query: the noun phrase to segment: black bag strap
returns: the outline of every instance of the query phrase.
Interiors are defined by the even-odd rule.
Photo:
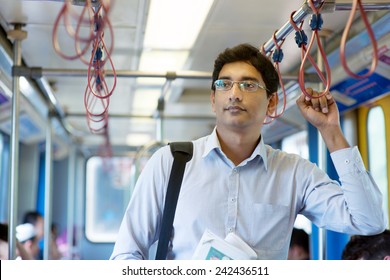
[[[192,159],[193,149],[193,142],[173,142],[169,144],[174,159],[170,176],[167,189],[162,220],[162,224],[160,233],[156,255],[156,260],[165,260],[167,254],[168,248],[168,244],[171,236],[173,224],[174,217],[176,209],[177,202],[184,173],[186,163]]]

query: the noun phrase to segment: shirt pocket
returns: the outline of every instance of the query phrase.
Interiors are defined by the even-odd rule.
[[[253,206],[253,215],[251,231],[251,243],[256,248],[260,250],[280,250],[285,247],[288,239],[288,231],[291,215],[289,206],[255,203]]]

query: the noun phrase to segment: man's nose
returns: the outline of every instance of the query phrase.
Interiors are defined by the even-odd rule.
[[[242,100],[242,91],[241,91],[239,83],[235,82],[236,83],[233,83],[231,90],[230,88],[230,93],[228,94],[230,94],[229,98],[232,100]]]

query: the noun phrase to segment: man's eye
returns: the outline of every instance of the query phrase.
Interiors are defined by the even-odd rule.
[[[246,88],[254,88],[255,87],[255,83],[251,82],[243,82],[242,85]]]
[[[222,81],[222,86],[225,87],[229,87],[230,85],[229,81]]]
[[[218,80],[217,86],[223,88],[228,88],[230,85],[229,81],[224,80],[220,80],[219,82]]]

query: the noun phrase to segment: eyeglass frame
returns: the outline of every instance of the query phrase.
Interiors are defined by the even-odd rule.
[[[239,87],[239,89],[243,92],[256,92],[259,88],[264,90],[268,93],[268,89],[264,86],[259,83],[252,80],[235,81],[228,79],[216,79],[213,84],[215,88],[215,90],[226,91],[228,91],[232,89],[235,83],[237,83]],[[227,89],[225,89],[217,88],[219,87],[215,84],[219,81],[227,81],[231,82],[231,87]],[[252,83],[258,87],[255,90],[251,91],[245,90],[243,85],[240,83],[245,83],[243,82],[248,82]]]

